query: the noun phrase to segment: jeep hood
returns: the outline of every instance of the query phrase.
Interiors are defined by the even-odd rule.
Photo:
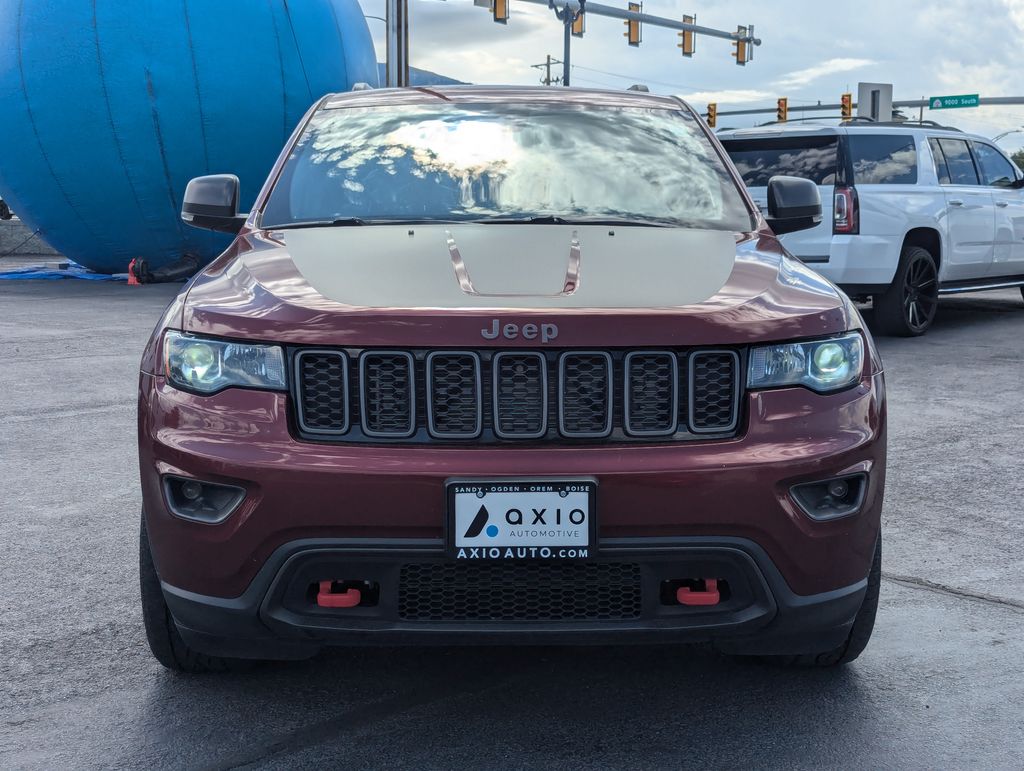
[[[497,318],[503,323],[558,322],[560,329],[557,345],[653,345],[722,344],[842,332],[854,325],[848,302],[831,284],[796,261],[785,257],[773,236],[677,228],[550,225],[444,225],[333,227],[247,232],[240,236],[230,250],[195,278],[185,301],[182,328],[204,334],[310,344],[393,345],[482,345],[481,329]]]

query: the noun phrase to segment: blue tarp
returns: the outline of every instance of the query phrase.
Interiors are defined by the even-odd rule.
[[[20,268],[4,271],[0,270],[0,280],[47,280],[78,279],[96,281],[127,281],[127,274],[116,274],[112,275],[93,272],[75,263],[69,263],[69,267],[65,269],[52,269],[41,266]]]

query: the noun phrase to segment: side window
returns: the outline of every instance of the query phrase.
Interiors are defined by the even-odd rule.
[[[916,184],[918,175],[917,168],[917,152],[913,136],[858,134],[851,132],[849,139],[849,146],[853,167],[855,184]]]
[[[946,185],[951,184],[949,171],[944,154],[938,140],[934,138],[929,138],[929,144],[933,157],[938,180],[941,185]]]
[[[958,185],[979,185],[979,178],[966,140],[964,140],[943,138],[938,140],[939,144],[942,149],[948,167],[951,184]]]
[[[974,147],[975,153],[980,166],[984,185],[996,187],[1011,187],[1016,180],[1017,176],[1011,163],[995,148],[989,145],[975,142]]]

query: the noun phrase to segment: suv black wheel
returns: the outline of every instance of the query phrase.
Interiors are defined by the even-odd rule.
[[[924,334],[932,324],[938,307],[938,270],[933,256],[923,248],[909,245],[903,251],[893,283],[884,293],[874,297],[874,323],[883,334],[908,337]]]
[[[871,567],[869,573],[865,596],[846,641],[835,649],[817,654],[810,654],[783,656],[761,656],[755,658],[766,663],[788,666],[815,667],[828,667],[842,665],[852,662],[866,649],[873,630],[878,606],[881,575],[881,534],[879,534]]]
[[[140,580],[143,618],[148,642],[153,655],[163,666],[175,671],[190,673],[220,672],[250,668],[253,662],[222,658],[202,654],[190,648],[183,640],[172,618],[164,598],[152,557],[146,529],[145,517],[143,514],[140,532]]]

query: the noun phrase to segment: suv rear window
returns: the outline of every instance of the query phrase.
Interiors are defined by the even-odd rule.
[[[855,184],[915,184],[917,180],[917,153],[913,136],[860,134],[850,132],[849,145],[854,174]]]
[[[809,179],[820,185],[835,185],[838,163],[838,136],[821,136],[750,139],[730,139],[722,142],[748,187],[762,187],[767,185],[770,178],[777,175],[789,175]]]

